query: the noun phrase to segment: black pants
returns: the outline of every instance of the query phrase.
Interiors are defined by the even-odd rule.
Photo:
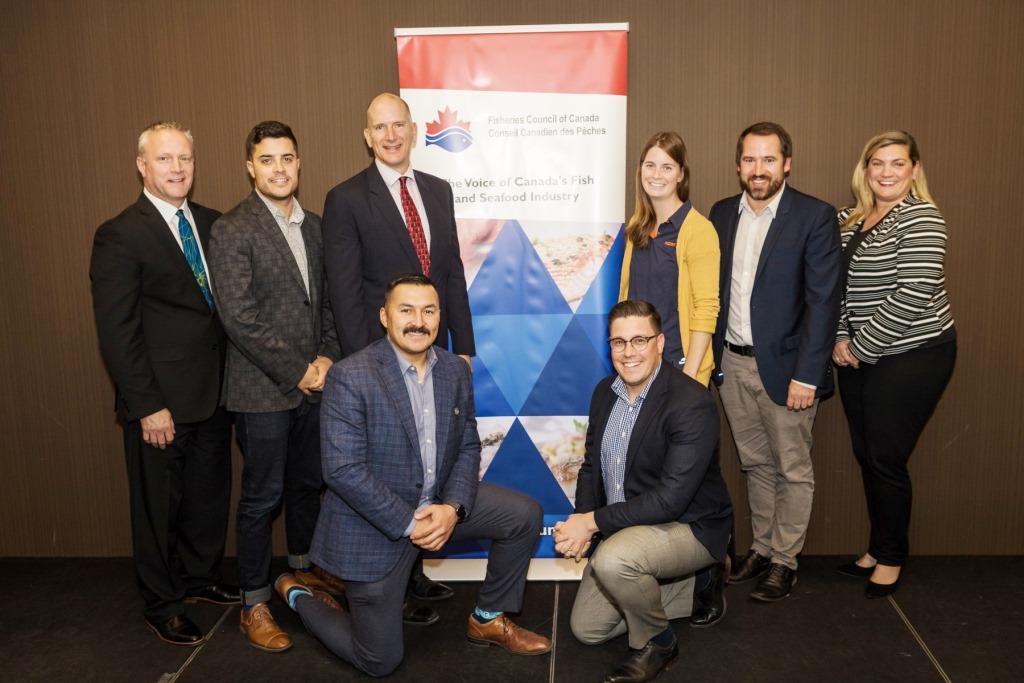
[[[226,411],[219,409],[203,423],[175,423],[175,441],[164,450],[144,444],[139,420],[127,423],[123,427],[129,486],[133,551],[139,587],[145,602],[144,615],[152,620],[163,621],[183,612],[182,599],[190,592],[220,581],[229,509],[231,479],[230,446],[230,418]]]
[[[861,364],[859,369],[838,367],[840,395],[849,426],[853,449],[861,469],[871,529],[868,551],[880,564],[902,567],[909,552],[908,530],[911,516],[912,489],[907,462],[952,375],[956,354],[956,345],[954,341],[932,347],[919,349],[881,358],[875,365]]]
[[[298,407],[289,410],[261,413],[236,413],[236,432],[244,459],[240,496],[236,517],[239,579],[243,604],[250,605],[268,601],[271,597],[270,567],[272,551],[272,523],[283,503],[284,507],[289,566],[293,568],[309,568],[308,553],[319,512],[322,481],[319,428],[319,402],[311,403],[304,398]]]
[[[383,579],[373,582],[345,581],[349,612],[333,610],[314,598],[299,595],[295,607],[307,629],[337,656],[364,672],[374,676],[386,676],[399,665],[404,655],[402,628],[402,608],[406,588],[413,566],[419,555],[419,548],[410,542],[398,562]],[[542,525],[542,511],[538,503],[526,495],[481,481],[471,515],[455,527],[451,540],[491,539],[485,579],[478,596],[477,605],[483,610],[516,612],[521,609],[529,565]]]

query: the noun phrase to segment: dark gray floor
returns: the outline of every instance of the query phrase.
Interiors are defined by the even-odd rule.
[[[802,561],[798,584],[790,598],[775,605],[756,603],[747,598],[747,585],[727,588],[728,614],[716,628],[696,630],[683,619],[675,624],[681,647],[681,658],[658,680],[743,682],[750,681],[1024,681],[1024,557],[1008,558],[914,558],[894,600],[865,600],[861,581],[834,574],[835,558],[807,558]],[[57,560],[0,559],[0,675],[4,681],[133,681],[152,683],[216,681],[331,681],[370,680],[335,659],[305,631],[295,615],[277,600],[271,606],[277,620],[293,636],[294,647],[284,654],[267,654],[249,647],[238,629],[238,609],[190,604],[187,614],[210,635],[202,648],[182,649],[159,642],[144,626],[130,559],[79,559]],[[464,622],[475,601],[475,584],[455,584],[456,598],[437,605],[442,623],[425,629],[406,628],[406,659],[391,679],[420,683],[466,681],[489,683],[532,681],[598,681],[627,651],[624,637],[600,647],[583,646],[572,638],[568,624],[576,584],[530,583],[525,610],[517,622],[545,634],[556,633],[553,656],[519,657],[469,644],[464,637]]]

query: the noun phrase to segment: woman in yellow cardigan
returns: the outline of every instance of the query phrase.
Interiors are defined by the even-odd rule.
[[[635,209],[626,226],[627,240],[621,274],[619,299],[643,299],[653,304],[662,317],[662,328],[666,338],[663,357],[670,364],[707,386],[713,369],[711,342],[719,310],[719,274],[720,254],[717,234],[710,222],[692,207],[689,201],[689,173],[684,142],[676,132],[662,132],[654,135],[642,150],[635,180]]]

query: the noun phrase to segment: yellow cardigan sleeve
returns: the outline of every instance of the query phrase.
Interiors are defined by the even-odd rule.
[[[680,229],[680,242],[677,246],[677,261],[680,275],[677,295],[680,311],[688,312],[688,327],[690,332],[696,331],[714,334],[720,308],[719,295],[720,250],[718,236],[712,223],[692,208]]]

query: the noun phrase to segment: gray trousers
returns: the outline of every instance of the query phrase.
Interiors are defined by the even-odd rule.
[[[387,676],[399,665],[404,655],[402,628],[402,609],[409,577],[421,549],[409,542],[399,560],[386,577],[374,582],[345,581],[349,612],[333,610],[311,596],[298,596],[295,608],[307,629],[337,656],[371,676]],[[491,539],[485,579],[478,595],[477,606],[486,611],[520,611],[530,562],[542,525],[542,511],[536,500],[517,492],[481,481],[471,515],[455,527],[451,540]]]
[[[792,411],[775,403],[764,390],[754,358],[742,356],[725,348],[723,352],[723,371],[725,376],[719,392],[746,479],[753,538],[751,548],[764,557],[795,570],[797,566],[796,558],[803,548],[813,501],[814,476],[811,458],[812,428],[819,400],[806,410]]]
[[[694,536],[689,526],[675,521],[657,525],[631,527],[621,530],[599,544],[584,572],[573,607],[570,624],[574,637],[586,644],[600,644],[628,631],[629,647],[639,650],[653,637],[668,628],[669,620],[689,616],[691,612],[694,580],[693,573],[715,562],[714,558]]]

